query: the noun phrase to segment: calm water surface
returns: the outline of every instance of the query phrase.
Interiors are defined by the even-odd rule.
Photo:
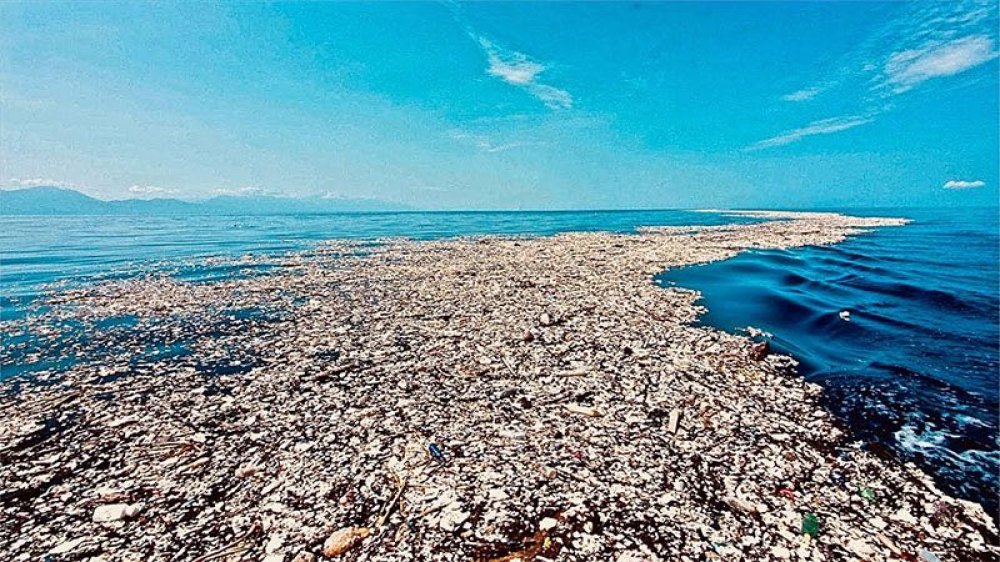
[[[706,225],[754,221],[750,219],[687,211],[600,211],[592,212],[436,212],[359,213],[238,217],[199,216],[181,217],[164,216],[2,217],[4,228],[0,230],[0,277],[3,287],[3,313],[14,313],[10,299],[36,297],[40,286],[54,282],[89,281],[95,276],[136,274],[160,267],[174,267],[193,258],[253,254],[278,254],[308,249],[321,241],[335,239],[370,240],[387,237],[430,239],[481,234],[544,235],[576,231],[633,232],[637,226]],[[180,276],[193,279],[227,273],[203,268],[181,269]]]

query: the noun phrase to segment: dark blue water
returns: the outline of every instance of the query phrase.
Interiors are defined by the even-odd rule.
[[[885,445],[901,457],[928,469],[944,488],[996,510],[998,463],[998,417],[998,347],[1000,340],[1000,246],[997,209],[926,210],[894,209],[863,213],[914,218],[906,227],[881,229],[834,246],[747,253],[727,261],[669,271],[659,281],[699,290],[709,311],[702,322],[736,332],[750,325],[771,334],[772,346],[799,359],[801,373],[825,387],[825,401],[864,441]],[[841,319],[841,311],[849,311],[849,320]]]

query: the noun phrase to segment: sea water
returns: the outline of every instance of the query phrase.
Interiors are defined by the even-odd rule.
[[[702,322],[736,332],[750,325],[771,333],[773,347],[800,360],[802,374],[825,387],[824,401],[861,440],[924,466],[949,492],[981,502],[995,512],[998,463],[998,262],[997,209],[928,210],[914,209],[851,210],[847,213],[912,218],[910,226],[878,229],[835,246],[745,253],[728,261],[667,271],[657,281],[700,290],[709,311]],[[388,237],[426,239],[482,234],[547,235],[575,231],[634,232],[638,226],[709,225],[753,221],[749,218],[683,211],[604,211],[600,212],[530,212],[362,213],[236,217],[202,216],[180,217],[3,217],[0,238],[0,318],[15,319],[51,284],[77,285],[156,272],[197,283],[246,274],[246,267],[201,258],[271,255],[307,250],[326,239],[372,240]],[[13,340],[1,333],[4,373],[27,372],[24,365],[10,365],[4,346]]]
[[[550,235],[562,232],[585,231],[634,232],[638,226],[703,225],[755,222],[748,218],[687,211],[556,211],[552,212],[390,212],[248,216],[0,216],[0,281],[4,302],[0,313],[14,314],[18,304],[36,296],[43,285],[56,282],[69,283],[86,282],[110,276],[130,276],[161,269],[175,272],[182,278],[203,281],[227,275],[228,269],[184,267],[195,259],[222,256],[234,257],[247,254],[273,255],[310,249],[325,239],[375,240],[390,237],[404,237],[420,240],[484,234],[519,235]]]
[[[797,359],[804,377],[825,387],[824,403],[852,429],[855,437],[873,447],[885,446],[903,460],[915,462],[932,474],[946,491],[982,503],[994,514],[997,508],[998,442],[998,382],[1000,327],[998,211],[994,208],[938,210],[910,209],[844,210],[850,214],[909,217],[914,222],[904,227],[882,228],[833,246],[747,252],[727,261],[686,267],[664,273],[657,281],[700,291],[708,311],[700,321],[726,330],[743,332],[749,326],[769,333],[772,347]]]

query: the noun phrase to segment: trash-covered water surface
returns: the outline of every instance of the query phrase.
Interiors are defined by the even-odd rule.
[[[707,311],[701,322],[735,332],[749,325],[772,336],[766,338],[773,347],[800,360],[799,373],[824,387],[824,403],[861,439],[889,448],[903,459],[916,462],[950,492],[981,503],[996,514],[998,475],[1000,471],[1000,425],[998,372],[1000,368],[1000,229],[995,209],[907,209],[914,221],[903,229],[884,229],[831,246],[749,252],[726,261],[671,270],[657,280],[701,291]]]
[[[644,210],[636,211],[464,211],[442,212],[360,212],[333,214],[297,214],[250,216],[6,216],[0,235],[4,292],[0,306],[2,318],[9,319],[49,283],[77,284],[166,273],[185,280],[205,281],[255,273],[269,264],[236,259],[248,255],[252,258],[271,257],[312,249],[316,244],[329,240],[369,241],[397,237],[425,240],[478,235],[520,235],[543,236],[566,232],[604,231],[620,233],[633,232],[638,226],[713,225],[757,222],[756,218],[676,210]]]
[[[58,216],[6,217],[0,240],[3,294],[0,299],[0,379],[43,371],[64,369],[79,361],[98,360],[118,346],[171,346],[170,353],[183,352],[184,342],[163,343],[149,340],[151,331],[147,325],[115,326],[115,318],[101,319],[99,324],[73,327],[66,323],[43,320],[47,305],[37,298],[52,291],[63,292],[102,283],[157,277],[198,284],[229,281],[276,272],[328,239],[352,240],[346,252],[360,254],[384,240],[400,238],[423,240],[483,234],[548,235],[569,231],[634,232],[638,226],[662,225],[708,225],[753,223],[760,218],[673,210],[643,211],[421,212],[386,212],[272,215],[252,217],[224,216],[126,216],[114,217]],[[204,332],[209,324],[225,323],[225,316],[209,311],[197,321]],[[40,330],[27,329],[44,323]]]
[[[100,320],[105,323],[78,327],[44,321],[41,331],[26,329],[43,318],[47,304],[37,298],[51,291],[64,292],[101,283],[159,277],[199,284],[230,281],[280,271],[289,260],[297,260],[327,239],[352,240],[347,250],[352,254],[363,253],[383,240],[400,238],[425,240],[484,234],[549,235],[569,231],[634,232],[638,226],[663,225],[710,225],[752,223],[761,220],[753,217],[673,210],[641,211],[421,212],[380,212],[273,215],[253,217],[223,216],[170,216],[114,217],[56,216],[6,217],[0,236],[3,294],[0,298],[0,379],[66,368],[79,361],[100,360],[111,349],[125,345],[159,346],[164,344],[149,340],[149,326],[115,326],[113,318]],[[227,319],[210,311],[196,321],[206,330],[209,322],[218,325]],[[172,342],[171,354],[183,351],[184,342]]]
[[[115,280],[43,296],[29,322],[32,331],[81,330],[88,334],[64,354],[85,359],[0,383],[0,556],[6,559],[191,560],[504,560],[837,559],[988,560],[997,556],[995,525],[979,506],[940,493],[925,473],[858,447],[820,404],[821,389],[795,373],[794,361],[744,337],[695,324],[701,309],[692,290],[658,288],[652,277],[665,268],[730,258],[742,250],[836,243],[872,228],[891,228],[903,221],[814,214],[767,214],[756,224],[643,229],[634,234],[570,233],[549,237],[477,237],[431,241],[385,240],[360,252],[357,243],[339,241],[274,261],[267,274],[196,283],[161,275]],[[119,321],[130,325],[135,336],[116,336]],[[95,344],[109,350],[99,361],[88,353]]]

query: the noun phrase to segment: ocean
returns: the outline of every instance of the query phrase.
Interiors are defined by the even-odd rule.
[[[2,315],[14,315],[47,284],[56,283],[71,285],[109,277],[137,275],[154,271],[168,270],[184,280],[203,281],[226,276],[230,266],[219,267],[198,262],[199,258],[236,257],[247,254],[273,255],[306,250],[327,239],[376,240],[380,238],[405,237],[419,240],[492,234],[545,236],[562,232],[587,231],[635,232],[635,227],[653,225],[712,225],[754,221],[754,219],[688,211],[561,211],[553,212],[390,212],[241,216],[4,216],[0,235],[0,277],[3,287]]]
[[[666,271],[656,282],[699,290],[708,311],[701,322],[738,333],[751,326],[768,333],[773,349],[795,356],[805,377],[824,386],[826,404],[861,441],[927,469],[947,492],[980,502],[995,513],[999,450],[998,437],[998,344],[1000,340],[1000,232],[997,209],[929,210],[925,209],[841,209],[848,214],[913,218],[906,227],[880,229],[835,246],[749,252],[727,261]],[[204,282],[247,274],[246,267],[208,258],[283,254],[307,250],[330,239],[371,240],[390,237],[425,239],[484,234],[545,235],[576,231],[632,232],[638,226],[707,225],[754,221],[750,218],[684,211],[515,212],[369,213],[243,217],[196,216],[188,217],[5,217],[0,239],[0,318],[14,323],[29,311],[31,302],[47,290],[151,273],[166,273],[187,281]],[[34,367],[10,349],[23,338],[1,333],[0,377],[31,373]]]
[[[912,461],[934,475],[939,485],[954,495],[980,502],[995,515],[1000,464],[998,395],[998,346],[1000,342],[1000,245],[997,210],[993,209],[906,209],[846,210],[849,214],[908,217],[914,221],[905,227],[879,229],[834,246],[749,252],[726,261],[684,268],[659,275],[658,282],[699,290],[708,311],[700,321],[725,330],[745,333],[748,326],[769,333],[772,349],[795,356],[806,379],[824,386],[824,403],[851,429],[859,440],[884,447],[903,460]]]

